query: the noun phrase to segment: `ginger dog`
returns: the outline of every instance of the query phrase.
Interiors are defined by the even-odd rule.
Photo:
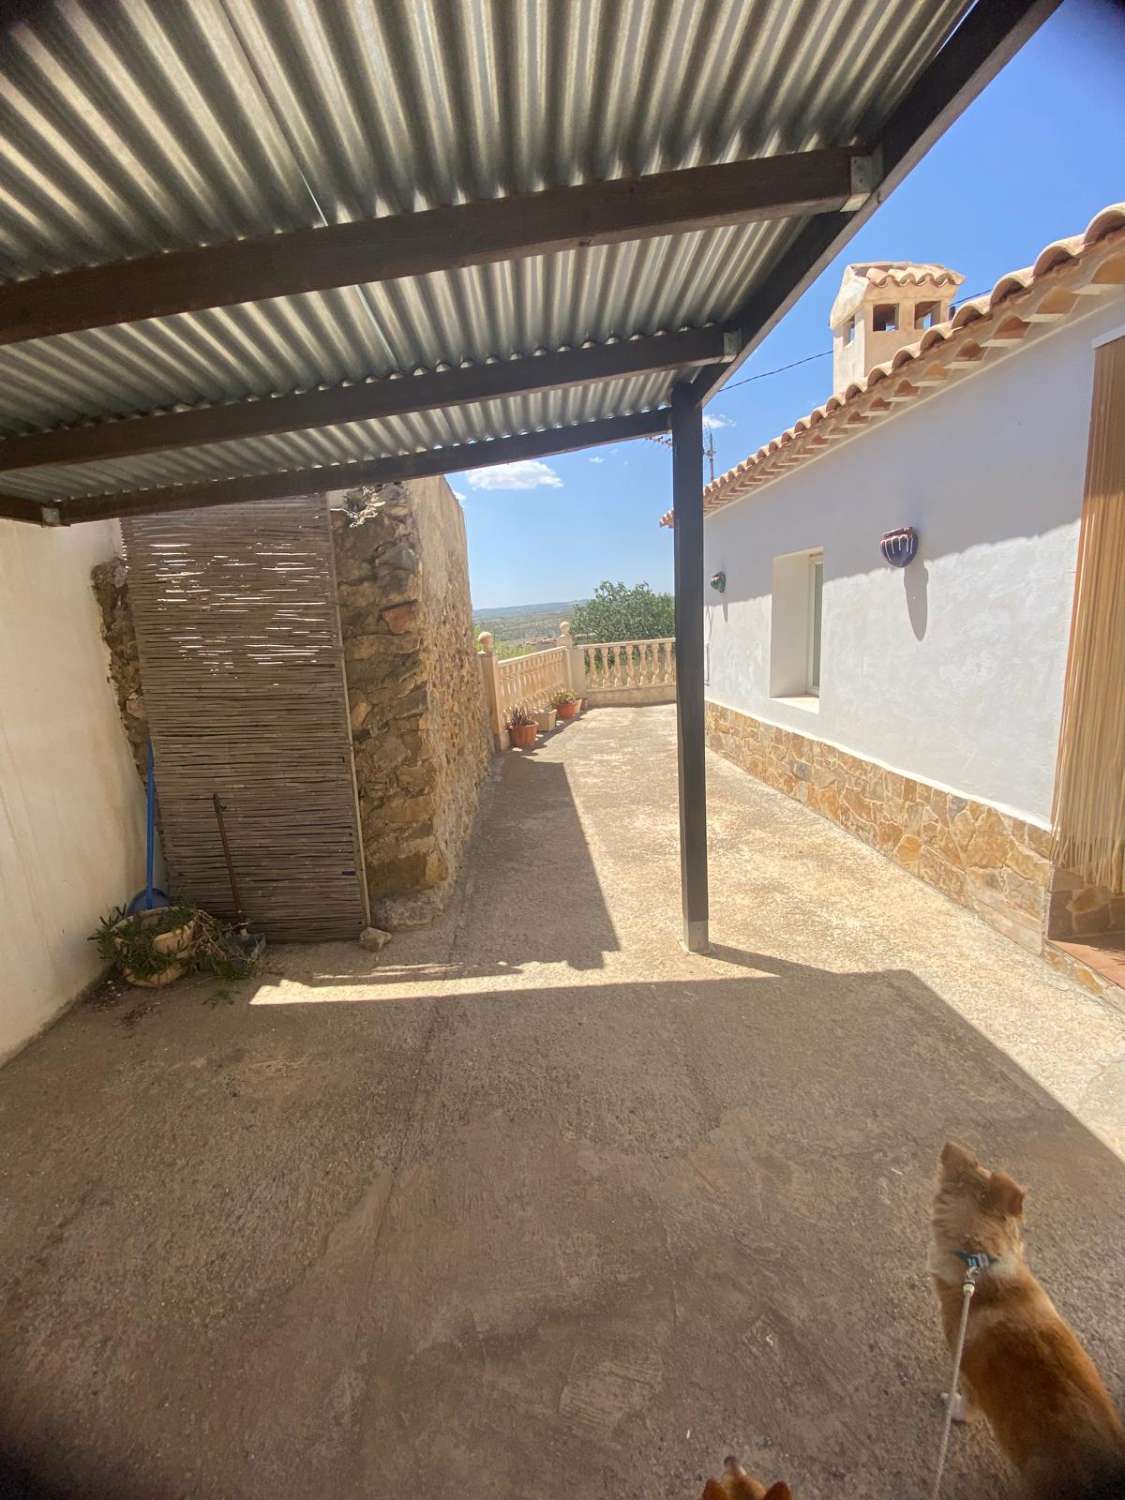
[[[758,1480],[749,1475],[734,1457],[726,1457],[722,1478],[708,1480],[701,1500],[792,1500],[790,1489],[784,1481],[778,1481],[768,1488]]]
[[[1125,1474],[1125,1429],[1089,1356],[1026,1264],[1022,1236],[1022,1210],[1026,1191],[1004,1172],[985,1169],[967,1147],[947,1142],[942,1153],[932,1217],[933,1237],[928,1266],[938,1295],[946,1337],[951,1349],[955,1346],[962,1310],[967,1254],[987,1254],[989,1266],[980,1273],[970,1305],[961,1372],[966,1401],[965,1419],[984,1413],[999,1444],[1033,1495],[1064,1495],[1104,1483],[1110,1475]]]

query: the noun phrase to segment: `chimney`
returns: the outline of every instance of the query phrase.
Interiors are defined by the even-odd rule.
[[[833,391],[841,396],[850,383],[863,379],[873,367],[890,359],[898,350],[918,341],[926,329],[949,318],[953,298],[964,279],[961,274],[936,264],[884,261],[847,266],[829,318],[833,337]]]

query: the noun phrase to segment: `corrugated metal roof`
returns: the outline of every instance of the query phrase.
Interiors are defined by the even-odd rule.
[[[694,0],[292,0],[60,0],[9,31],[0,68],[0,281],[253,235],[609,178],[870,139],[967,8],[966,0]],[[112,416],[322,387],[378,376],[726,320],[806,221],[791,220],[677,235],[44,338],[0,350],[0,431],[4,436]],[[403,419],[221,445],[149,458],[5,476],[10,493],[63,495],[430,447],[640,409],[665,399],[668,373]]]
[[[383,453],[396,454],[569,425],[608,415],[654,409],[667,399],[669,373],[658,373],[413,414],[407,417],[384,419],[74,466],[54,466],[4,474],[2,488],[38,499],[59,498],[244,474],[297,469],[345,462]],[[340,483],[327,473],[326,487]]]

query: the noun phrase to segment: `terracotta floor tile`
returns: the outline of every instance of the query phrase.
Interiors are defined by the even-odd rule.
[[[1125,930],[1085,937],[1081,940],[1067,941],[1054,940],[1054,946],[1063,950],[1119,985],[1125,987]]]

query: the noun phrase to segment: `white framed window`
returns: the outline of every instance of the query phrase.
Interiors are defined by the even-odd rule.
[[[815,711],[818,707],[821,688],[823,611],[824,556],[823,549],[811,549],[774,558],[771,617],[769,693],[773,696]]]
[[[808,555],[809,580],[808,585],[809,607],[806,692],[819,698],[820,688],[822,616],[824,561],[823,552]]]

